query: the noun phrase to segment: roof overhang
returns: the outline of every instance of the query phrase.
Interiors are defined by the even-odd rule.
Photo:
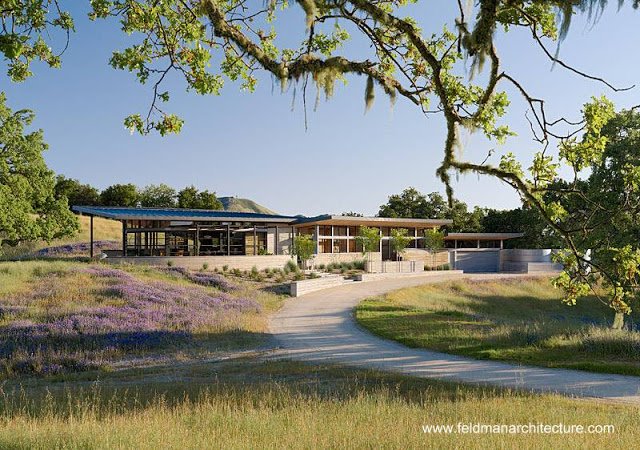
[[[524,236],[524,233],[449,233],[445,238],[445,240],[481,240],[479,241],[488,240],[505,240],[519,238]]]
[[[452,224],[452,220],[442,219],[426,219],[404,218],[359,217],[353,216],[345,216],[323,215],[321,216],[298,219],[295,223],[296,226],[324,225],[353,226],[371,226],[400,227],[435,228],[446,225]]]
[[[240,222],[277,223],[291,224],[298,218],[291,216],[270,215],[254,213],[234,212],[215,210],[181,209],[175,208],[136,208],[114,207],[73,206],[72,210],[79,213],[116,220],[147,220],[170,221],[191,221]]]

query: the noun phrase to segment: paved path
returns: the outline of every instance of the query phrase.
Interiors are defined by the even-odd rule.
[[[456,278],[489,279],[516,277],[521,275],[440,275],[355,283],[308,294],[288,300],[280,311],[271,318],[270,328],[281,349],[279,354],[295,359],[377,369],[422,377],[464,382],[489,384],[545,392],[555,392],[573,396],[594,397],[631,403],[640,405],[640,377],[600,374],[572,370],[540,368],[506,363],[478,360],[425,350],[409,348],[397,343],[379,338],[363,330],[357,325],[353,316],[353,309],[362,299],[405,287]]]

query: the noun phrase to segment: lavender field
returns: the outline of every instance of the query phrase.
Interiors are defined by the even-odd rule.
[[[0,294],[0,377],[9,377],[27,374],[50,375],[110,367],[111,363],[134,356],[158,354],[196,346],[205,341],[215,345],[216,338],[225,334],[255,331],[255,319],[261,316],[263,308],[258,301],[241,296],[239,288],[218,275],[180,271],[167,275],[166,271],[154,270],[155,279],[143,278],[123,270],[97,265],[78,265],[60,266],[59,270],[43,270],[41,266],[34,266],[22,284],[7,294]],[[11,267],[7,264],[0,267],[3,278],[11,277]],[[174,282],[171,278],[177,275],[182,282]]]

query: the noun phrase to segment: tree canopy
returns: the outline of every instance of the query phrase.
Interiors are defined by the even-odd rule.
[[[0,94],[0,244],[16,244],[22,241],[44,240],[48,241],[73,234],[79,229],[79,223],[73,214],[69,211],[66,197],[57,198],[54,191],[55,181],[54,173],[48,169],[42,155],[47,148],[43,140],[42,130],[25,134],[25,127],[30,125],[34,117],[33,113],[27,110],[13,111],[7,107],[4,94]]]
[[[224,209],[222,204],[217,197],[215,193],[207,190],[200,191],[194,186],[188,186],[178,192],[177,198],[179,208],[204,209],[220,210]]]
[[[105,206],[111,206],[134,207],[138,206],[139,200],[139,195],[137,187],[130,183],[126,184],[115,184],[108,187],[100,193],[100,198],[101,204]]]

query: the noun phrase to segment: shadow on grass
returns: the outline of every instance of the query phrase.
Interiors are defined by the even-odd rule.
[[[0,337],[0,378],[7,378],[27,376],[49,376],[64,375],[76,372],[92,371],[98,369],[109,370],[113,364],[138,358],[162,358],[170,357],[178,353],[196,358],[200,355],[218,352],[238,351],[266,346],[270,341],[271,335],[267,333],[236,330],[221,332],[194,333],[161,330],[161,331],[117,332],[54,336],[48,335],[33,336],[7,335]]]
[[[107,413],[141,410],[157,404],[160,398],[163,405],[171,406],[189,401],[197,402],[201,398],[222,396],[228,398],[249,396],[262,403],[272,403],[275,408],[287,406],[281,401],[294,398],[330,401],[347,401],[365,396],[381,396],[387,399],[420,406],[437,401],[455,402],[470,399],[517,398],[532,398],[535,394],[507,389],[422,379],[370,370],[354,369],[329,365],[316,365],[284,360],[266,360],[244,357],[230,361],[193,363],[179,366],[165,365],[149,368],[125,370],[107,374],[90,373],[71,375],[57,383],[43,380],[33,380],[25,384],[11,383],[5,385],[0,396],[0,417],[28,413],[34,417],[52,414],[62,417],[77,415],[75,409],[90,403],[93,410]]]

